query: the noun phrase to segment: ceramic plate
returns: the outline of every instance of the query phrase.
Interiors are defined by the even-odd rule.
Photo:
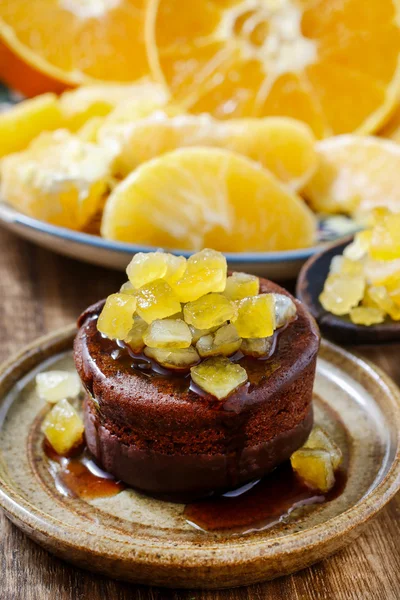
[[[118,242],[110,241],[94,235],[83,233],[52,225],[24,215],[6,204],[0,202],[0,224],[24,238],[46,248],[67,256],[90,263],[121,270],[125,270],[127,264],[134,253],[144,251],[154,250],[156,248]],[[300,250],[277,252],[266,252],[226,253],[229,264],[232,270],[243,271],[265,276],[275,280],[281,280],[294,278],[306,260],[321,248],[322,243],[340,238],[350,232],[354,232],[358,227],[350,220],[343,217],[335,217],[320,221],[319,238],[320,245]],[[190,252],[177,249],[172,251],[189,257]]]
[[[39,340],[0,368],[0,505],[10,519],[28,535],[51,552],[78,566],[137,583],[174,587],[222,588],[250,584],[293,572],[320,560],[355,539],[365,523],[388,502],[400,487],[400,398],[398,389],[388,377],[370,364],[327,342],[323,342],[318,363],[314,400],[316,420],[330,432],[342,448],[349,465],[347,483],[341,494],[330,502],[294,511],[283,521],[269,529],[238,535],[212,534],[196,529],[185,520],[182,505],[154,500],[128,488],[114,497],[89,501],[64,496],[54,485],[42,447],[40,424],[46,409],[36,396],[33,378],[40,371],[52,368],[73,369],[71,347],[75,328],[70,328]]]

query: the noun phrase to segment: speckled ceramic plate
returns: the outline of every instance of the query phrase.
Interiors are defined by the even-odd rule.
[[[51,368],[73,369],[71,347],[74,331],[72,327],[37,341],[0,369],[0,505],[11,520],[33,539],[53,553],[79,566],[133,582],[173,587],[206,588],[231,587],[249,584],[296,571],[322,559],[356,538],[365,523],[385,505],[400,487],[400,393],[389,378],[370,364],[327,342],[323,342],[318,363],[315,390],[316,421],[323,424],[341,446],[349,462],[347,485],[341,495],[327,503],[297,510],[278,525],[267,530],[237,535],[210,534],[193,528],[184,518],[182,505],[153,500],[128,488],[115,497],[87,501],[63,496],[56,488],[46,466],[47,460],[42,451],[40,424],[45,408],[36,396],[33,379],[37,372]]]

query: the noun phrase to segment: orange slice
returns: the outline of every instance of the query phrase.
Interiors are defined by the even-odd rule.
[[[3,200],[25,213],[48,222],[73,229],[80,229],[89,224],[103,205],[105,196],[109,189],[111,173],[112,154],[106,149],[82,141],[65,130],[61,129],[54,132],[44,132],[35,139],[26,150],[4,157],[0,164],[0,175],[1,179],[0,194]]]
[[[101,230],[103,236],[110,239],[162,247],[195,250],[205,247],[211,247],[223,251],[270,251],[300,248],[313,244],[316,232],[316,219],[311,211],[300,198],[282,186],[271,173],[254,162],[233,152],[221,149],[196,147],[176,150],[141,165],[113,190],[106,203]]]
[[[146,35],[149,59],[155,77],[166,84],[176,99],[194,112],[209,112],[219,118],[276,115],[291,116],[307,122],[319,137],[349,132],[370,133],[380,126],[396,102],[400,88],[399,51],[400,47],[399,0],[268,0],[216,0],[183,3],[179,0],[150,0],[146,24]]]
[[[69,0],[0,0],[0,35],[5,45],[17,58],[30,67],[30,73],[24,72],[34,81],[36,72],[39,78],[45,76],[51,81],[73,86],[96,81],[133,82],[149,74],[149,70],[143,34],[146,0],[93,0],[89,1]],[[19,90],[25,88],[25,82],[19,79],[15,72],[14,83]],[[28,81],[28,87],[34,88],[34,84]]]
[[[122,85],[108,84],[83,86],[74,90],[64,92],[60,98],[60,104],[66,127],[72,131],[76,131],[84,125],[89,119],[108,115],[116,109],[127,105],[136,107],[138,113],[140,108],[151,105],[162,106],[167,103],[168,95],[160,84],[148,81],[143,81],[132,85]]]
[[[115,127],[102,127],[98,133],[98,140],[105,145],[115,145],[118,149],[116,167],[119,174],[125,176],[140,164],[164,153],[185,146],[213,146],[233,150],[254,160],[270,170],[282,181],[286,183],[293,189],[299,189],[310,179],[317,165],[317,156],[314,148],[315,140],[311,130],[304,123],[288,118],[240,119],[225,121],[219,121],[207,115],[196,116],[192,115],[182,115],[170,117],[163,112],[159,111],[148,117]]]
[[[385,139],[350,135],[346,135],[324,140],[317,143],[317,151],[320,161],[319,167],[315,174],[306,187],[304,192],[312,207],[317,211],[328,213],[344,213],[362,216],[377,207],[385,207],[395,212],[400,212],[400,189],[398,183],[400,168],[400,145]]]
[[[0,114],[0,158],[7,154],[19,151],[25,148],[30,142],[35,137],[42,131],[47,130],[53,130],[62,126],[63,118],[58,102],[58,97],[54,94],[48,93],[33,99],[24,101],[6,110]]]

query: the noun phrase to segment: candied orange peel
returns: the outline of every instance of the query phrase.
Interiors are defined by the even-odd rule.
[[[193,381],[205,391],[220,399],[230,394],[247,380],[246,371],[232,359],[237,352],[255,358],[268,357],[273,347],[273,335],[276,329],[284,326],[296,316],[296,306],[289,296],[273,293],[259,293],[259,278],[239,272],[228,276],[226,258],[218,251],[205,249],[188,257],[176,256],[161,251],[136,254],[127,267],[128,281],[123,284],[119,292],[109,296],[98,319],[97,329],[106,337],[122,341],[135,353],[142,353],[166,369],[191,371]]]
[[[342,255],[334,257],[330,266],[330,270],[319,299],[324,309],[335,315],[344,316],[348,315],[351,321],[358,325],[371,326],[384,322],[387,318],[400,322],[400,214],[391,213],[388,209],[378,208],[371,215],[369,228],[356,234],[352,243],[346,247]]]

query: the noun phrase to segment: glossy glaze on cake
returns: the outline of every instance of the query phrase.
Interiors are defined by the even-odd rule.
[[[90,450],[105,469],[132,486],[154,495],[178,500],[203,496],[215,491],[231,489],[264,475],[286,459],[304,443],[312,427],[312,393],[319,340],[317,325],[301,304],[297,302],[297,318],[285,328],[277,331],[275,350],[270,358],[262,360],[237,355],[231,360],[238,360],[248,373],[249,381],[222,401],[196,388],[191,382],[189,374],[174,374],[160,368],[153,370],[146,359],[132,356],[116,342],[103,338],[95,325],[104,302],[99,302],[84,312],[77,323],[80,327],[75,343],[75,362],[82,381],[88,393],[85,402],[85,423],[87,444]],[[260,292],[288,293],[274,283],[260,279]]]

